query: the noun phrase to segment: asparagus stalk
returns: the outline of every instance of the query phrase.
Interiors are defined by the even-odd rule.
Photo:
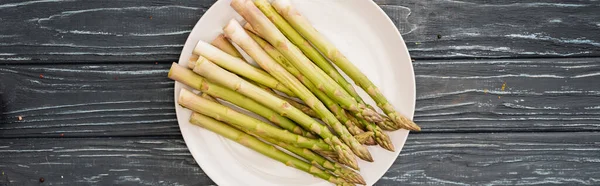
[[[360,184],[366,184],[362,176],[338,163],[334,162],[328,160],[308,149],[296,147],[268,137],[263,137],[259,135],[243,129],[238,126],[234,125],[229,125],[246,133],[256,137],[261,138],[269,143],[276,145],[289,151],[305,159],[314,165],[317,165],[323,168],[328,170],[344,179],[349,182]],[[216,99],[206,93],[202,93],[200,96],[216,103],[220,103]],[[369,134],[361,134],[361,136],[367,135]]]
[[[197,125],[213,132],[247,147],[273,159],[285,164],[291,167],[296,168],[337,185],[351,185],[342,179],[324,171],[315,166],[289,155],[273,146],[261,141],[260,140],[241,131],[231,127],[226,124],[205,115],[197,113],[193,113],[190,119],[190,123]]]
[[[243,60],[244,60],[243,56],[227,38],[222,34],[220,34],[216,39],[211,42],[212,45],[218,48],[224,52],[232,56],[237,57]],[[247,79],[246,80],[250,82],[251,82],[260,87],[270,92],[274,95],[289,102],[291,105],[301,110],[306,114],[312,117],[316,117],[316,113],[311,109],[307,106],[294,100],[280,95],[270,89],[270,88],[260,84]],[[197,55],[194,61],[194,66],[196,61],[198,57],[198,56]],[[193,69],[193,67],[190,68]]]
[[[253,112],[267,119],[273,123],[293,133],[301,135],[310,138],[317,138],[316,136],[302,128],[292,121],[287,118],[280,115],[276,112],[260,104],[253,100],[234,91],[212,83],[190,70],[175,63],[173,63],[168,75],[168,77],[191,87],[192,88],[222,99],[245,109]]]
[[[384,117],[384,121],[382,122],[378,122],[377,125],[382,129],[388,131],[393,131],[398,130],[402,128],[401,125],[398,125],[389,119],[389,117]]]
[[[303,54],[301,50],[289,41],[252,2],[243,0],[233,0],[231,6],[251,24],[254,29],[280,52],[304,75],[314,84],[320,89],[324,91],[329,97],[340,103],[343,108],[352,112],[353,114],[371,121],[378,122],[382,120],[381,116],[379,115],[373,110],[362,104],[360,104],[329,76],[314,64]]]
[[[224,52],[234,57],[240,58],[240,59],[244,60],[244,58],[243,56],[228,39],[222,34],[219,34],[211,43],[211,44]]]
[[[199,41],[193,51],[193,53],[199,55],[212,61],[223,68],[240,75],[244,77],[266,86],[282,92],[288,95],[294,95],[291,91],[266,72],[247,63],[243,60],[230,55],[209,44],[202,41]]]
[[[332,147],[320,140],[308,138],[286,131],[265,123],[257,119],[243,114],[229,108],[196,95],[190,91],[182,88],[178,101],[180,105],[196,112],[219,119],[221,121],[233,124],[250,131],[291,144],[295,145],[299,147],[308,148],[314,150],[325,150],[329,151],[333,150]]]
[[[194,71],[210,80],[218,83],[228,88],[236,91],[266,106],[282,115],[291,119],[306,129],[311,131],[320,136],[334,149],[341,162],[355,169],[359,169],[353,153],[346,144],[342,143],[337,136],[333,135],[329,129],[318,122],[298,109],[292,106],[287,102],[274,96],[268,92],[244,80],[236,75],[225,70],[207,60],[198,60],[195,67]]]
[[[270,4],[268,0],[254,0],[254,3],[275,25],[289,40],[301,49],[304,54],[326,73],[349,93],[353,97],[358,101],[361,102],[363,101],[355,90],[353,85],[347,81],[331,63],[326,59],[306,40],[297,32],[293,28],[284,18],[279,15],[276,11]]]
[[[267,16],[288,39],[297,46],[318,66],[324,71],[350,94],[358,103],[363,104],[374,110],[372,106],[367,104],[363,100],[354,89],[354,88],[335,68],[332,64],[328,61],[307,41],[280,15],[273,8],[267,0],[253,0],[255,5]],[[381,117],[385,120],[382,122],[376,122],[386,128],[391,128],[385,126],[394,126],[395,124],[390,122],[389,118],[385,115]],[[250,24],[245,24],[244,27],[253,33],[257,33]]]
[[[262,47],[264,51],[268,53],[271,57],[273,59],[289,72],[293,75],[299,80],[312,92],[323,102],[348,129],[352,135],[356,135],[365,132],[361,129],[352,120],[351,121],[343,109],[339,107],[339,105],[329,98],[327,95],[317,88],[309,81],[296,69],[290,64],[286,58],[271,45],[267,42],[261,38],[250,31],[248,34],[254,41]],[[375,143],[374,139],[370,138],[372,139],[367,139],[365,143],[360,143],[369,145]]]
[[[346,127],[339,122],[334,114],[330,112],[324,104],[307,88],[294,76],[287,71],[282,67],[261,48],[248,34],[236,20],[231,20],[224,29],[226,36],[243,49],[248,54],[264,69],[274,76],[278,80],[290,89],[320,116],[322,120],[335,130],[340,137],[353,151],[358,157],[367,161],[373,161],[371,156],[367,149],[353,137]]]
[[[365,132],[358,134],[354,135],[354,136],[357,140],[363,144],[368,145],[376,145],[376,143],[373,138],[374,133],[370,131],[369,132]]]
[[[199,58],[199,56],[194,54],[192,54],[187,64],[188,68],[193,69],[195,67],[195,63]]]
[[[303,36],[318,48],[325,55],[343,71],[359,86],[363,89],[374,99],[377,104],[392,120],[396,124],[405,129],[419,131],[420,127],[410,120],[396,111],[394,108],[375,85],[354,65],[337,49],[334,44],[330,42],[313,27],[308,20],[301,15],[291,4],[290,0],[275,0],[272,4],[279,13],[281,15]]]
[[[309,116],[316,118],[318,117],[317,113],[308,106],[301,103],[297,101],[290,98],[288,98],[284,96],[282,96],[270,90],[264,89],[270,92],[277,97],[288,102],[291,105],[297,108]]]
[[[286,36],[291,37],[286,34],[286,29],[288,33],[297,33],[293,28],[291,28],[287,22],[281,18],[281,16],[276,12],[272,12],[274,11],[270,4],[263,0],[254,0],[254,3],[268,16]],[[394,123],[385,115],[380,114],[383,120],[376,123],[384,129],[392,131],[394,130],[398,130],[399,126]],[[369,109],[376,110],[372,106],[365,103],[359,95],[355,92],[349,91],[350,94],[356,99],[358,103],[366,105]],[[258,33],[254,30],[250,24],[244,24],[244,28],[253,33],[256,34]],[[327,67],[323,67],[323,65],[318,65],[322,70],[326,71]],[[345,84],[341,83],[339,84],[343,86]],[[304,45],[300,45],[301,48]],[[298,45],[295,41],[294,43]],[[328,62],[329,66],[331,64]],[[295,35],[291,34],[289,35]],[[268,15],[273,15],[269,16]],[[367,129],[362,129],[365,130]]]
[[[369,131],[374,133],[373,136],[375,140],[375,142],[385,149],[393,152],[394,151],[394,146],[389,137],[379,126],[365,120],[361,118],[356,118],[358,121],[358,125],[361,125]]]

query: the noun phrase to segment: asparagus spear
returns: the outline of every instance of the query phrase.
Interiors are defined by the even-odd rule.
[[[192,54],[192,55],[189,59],[188,63],[187,64],[188,68],[193,69],[195,67],[195,63],[199,58],[199,56],[194,54]]]
[[[212,45],[218,48],[224,52],[232,56],[237,57],[243,60],[244,60],[243,56],[227,38],[222,34],[220,34],[216,39],[211,42]],[[248,79],[245,80],[248,81],[270,92],[274,95],[289,102],[291,105],[301,110],[306,114],[312,117],[316,117],[316,113],[311,109],[307,106],[294,100],[280,95],[270,89],[270,88],[260,84]],[[194,61],[194,66],[196,61],[198,57],[198,56],[197,55]],[[193,69],[193,67],[190,68]]]
[[[234,125],[229,125],[235,128],[253,136],[260,138],[272,144],[276,145],[289,151],[305,159],[314,165],[317,165],[332,172],[333,173],[350,182],[360,184],[366,184],[362,176],[351,170],[346,168],[342,165],[328,160],[308,149],[296,147],[282,142],[271,138],[263,137],[259,135],[243,129],[238,126]],[[216,103],[220,103],[216,99],[206,93],[202,93],[200,96]],[[361,134],[362,137],[369,134]]]
[[[308,106],[301,103],[297,101],[290,98],[288,98],[284,96],[282,96],[270,90],[264,89],[270,92],[277,97],[288,102],[291,105],[297,108],[303,112],[304,113],[311,117],[317,118],[318,117],[317,113]]]
[[[420,127],[410,120],[396,111],[394,108],[383,95],[377,87],[355,66],[336,48],[334,44],[330,42],[313,27],[308,20],[301,15],[291,4],[290,0],[275,0],[272,4],[279,13],[281,15],[303,36],[318,48],[325,55],[352,79],[356,84],[362,88],[374,99],[377,104],[390,118],[395,123],[405,129],[419,131]]]
[[[231,127],[226,124],[205,115],[197,113],[193,113],[190,119],[190,123],[197,125],[213,132],[247,147],[256,151],[262,154],[287,165],[298,169],[330,182],[339,185],[352,185],[343,180],[322,170],[315,166],[289,155],[273,146],[261,141],[260,140],[241,131]]]
[[[365,132],[358,134],[354,135],[354,136],[357,140],[363,144],[368,145],[376,145],[376,143],[373,138],[374,133],[370,131],[369,132]]]
[[[365,103],[355,90],[353,86],[344,78],[342,76],[332,64],[326,59],[307,41],[280,15],[276,11],[267,0],[253,0],[254,4],[265,14],[288,39],[297,46],[318,66],[324,71],[341,86],[360,104],[366,105],[369,109],[375,110],[372,106]],[[392,128],[395,124],[388,119],[387,116],[383,115],[384,122],[378,122],[376,123],[386,128]],[[246,23],[243,27],[256,34],[251,25]]]
[[[243,56],[228,39],[222,34],[219,34],[211,43],[211,44],[224,52],[234,57],[240,58],[240,59],[244,60],[244,58]]]
[[[361,125],[369,131],[374,133],[373,136],[377,144],[378,144],[385,149],[393,152],[394,151],[394,147],[389,137],[379,126],[365,120],[361,118],[356,118],[358,121],[358,125]]]
[[[239,46],[257,62],[261,67],[267,71],[274,77],[290,89],[320,116],[321,119],[336,131],[340,137],[353,151],[358,157],[367,161],[372,161],[372,158],[366,147],[362,146],[352,135],[337,119],[317,97],[296,78],[282,67],[261,48],[246,32],[236,20],[231,20],[224,29],[226,36]]]
[[[281,18],[281,16],[276,12],[272,12],[274,11],[270,4],[264,2],[267,1],[261,0],[254,0],[254,3],[267,15],[271,15],[273,16],[268,16],[278,27],[286,36],[291,37],[285,32],[292,33],[298,33],[291,28],[287,22]],[[377,122],[378,125],[385,130],[393,131],[394,130],[398,130],[400,126],[394,123],[385,115],[380,114],[383,120],[384,121]],[[353,93],[350,90],[349,93],[356,99],[358,103],[366,105],[369,109],[376,110],[370,105],[366,104],[358,94]],[[253,33],[256,34],[258,33],[254,30],[250,24],[244,24],[244,28]],[[325,71],[328,68],[321,65],[318,66]],[[343,86],[345,84],[341,83],[339,84]],[[304,45],[300,45],[301,48]],[[294,43],[298,45],[295,41]],[[331,64],[328,62],[329,66]],[[293,35],[295,34],[290,34]],[[365,130],[367,129],[362,129]]]
[[[273,59],[299,80],[311,91],[324,103],[347,128],[352,135],[356,135],[364,132],[365,131],[357,127],[356,123],[350,119],[342,108],[325,94],[304,77],[297,69],[292,66],[284,56],[271,45],[260,37],[256,35],[251,32],[247,32],[249,36],[267,52],[271,57]],[[367,140],[366,144],[371,144],[375,142],[372,138]]]
[[[276,12],[270,4],[268,0],[254,0],[253,2],[275,25],[289,40],[301,49],[304,54],[326,73],[349,93],[353,97],[358,101],[361,102],[363,101],[355,90],[353,85],[348,82],[329,61],[322,56],[316,49],[297,32],[292,28],[287,21]]]
[[[213,117],[225,122],[231,123],[250,131],[291,144],[295,145],[299,147],[308,148],[314,150],[325,150],[332,151],[332,147],[320,140],[308,138],[286,131],[265,123],[257,119],[243,114],[222,105],[212,102],[195,94],[185,89],[181,89],[178,101],[180,105],[196,112]]]
[[[296,123],[322,137],[324,141],[333,147],[341,162],[357,170],[358,166],[354,155],[347,145],[341,142],[337,136],[333,135],[329,129],[316,121],[315,120],[298,109],[292,106],[287,102],[274,96],[268,92],[244,80],[236,75],[225,70],[207,60],[198,60],[194,69],[194,71],[210,80],[218,83],[228,88],[236,91],[266,106],[282,115],[294,120]]]
[[[266,86],[282,92],[288,95],[294,95],[291,91],[266,72],[247,63],[243,60],[230,55],[209,44],[202,41],[199,41],[193,51],[193,53],[199,55],[212,61],[217,64],[223,68],[259,83]]]
[[[255,101],[236,92],[215,84],[209,82],[202,77],[196,74],[192,71],[175,63],[173,63],[168,75],[168,77],[191,87],[192,88],[222,99],[243,108],[253,112],[267,119],[273,123],[293,133],[301,135],[310,138],[316,138],[316,136],[302,128],[287,118],[280,115],[276,112],[260,104]]]
[[[340,103],[343,108],[350,111],[355,115],[366,119],[370,121],[378,122],[382,120],[381,116],[379,115],[373,110],[362,104],[360,104],[329,76],[314,64],[293,44],[286,38],[252,2],[243,0],[233,0],[231,6],[251,24],[254,29],[288,59],[292,64],[294,66],[314,84],[320,89],[324,91],[329,97]]]

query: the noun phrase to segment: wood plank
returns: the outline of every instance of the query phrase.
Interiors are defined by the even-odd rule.
[[[0,28],[0,63],[31,63],[123,61],[175,61],[190,31],[201,16],[215,1],[211,0],[191,1],[179,1],[135,0],[114,2],[105,0],[95,1],[37,1],[8,0],[0,2],[0,15],[3,23],[10,26]],[[403,35],[413,58],[420,59],[441,58],[536,57],[600,56],[600,13],[600,3],[593,1],[577,1],[539,0],[522,3],[518,1],[489,1],[485,0],[453,1],[429,0],[421,1],[375,0],[391,18]]]
[[[392,19],[401,32],[406,42],[412,57],[417,58],[487,58],[540,57],[591,56],[599,56],[600,50],[600,28],[600,3],[593,1],[540,0],[530,1],[520,1],[516,0],[502,1],[478,0],[413,0],[409,1],[389,0],[375,0]]]
[[[550,184],[573,185],[600,185],[600,172],[597,168],[600,164],[598,157],[600,133],[581,133],[513,133],[491,134],[458,133],[444,134],[412,134],[397,160],[377,185],[518,185],[546,185]],[[80,184],[85,185],[208,185],[213,184],[193,160],[182,139],[103,138],[85,138],[83,139],[13,139],[0,141],[0,173],[0,185],[37,185],[41,176],[45,179],[45,184],[60,185]]]
[[[215,185],[195,162],[182,139],[151,139],[101,138],[57,139],[13,139],[0,141],[0,185],[36,185],[40,183],[40,178],[44,178],[44,184],[51,185]]]
[[[423,132],[499,132],[522,131],[600,131],[600,106],[598,102],[600,95],[600,88],[593,83],[600,81],[600,58],[578,58],[574,59],[475,60],[418,60],[414,62],[417,85],[417,102],[415,119],[423,128]],[[137,64],[79,65],[34,65],[0,66],[0,92],[2,103],[0,109],[0,138],[23,137],[63,137],[115,136],[180,135],[174,111],[173,82],[167,78],[169,64],[141,63]]]
[[[15,137],[58,137],[156,135],[179,135],[179,131],[174,110],[173,93],[174,82],[167,78],[168,70],[171,64],[140,63],[136,64],[115,64],[67,65],[35,65],[1,66],[0,71],[0,129],[0,137],[4,138]]]
[[[189,33],[201,16],[215,1],[211,0],[192,1],[160,0],[147,1],[143,0],[121,1],[117,2],[104,0],[98,1],[39,1],[7,0],[0,3],[0,14],[3,24],[12,25],[0,28],[0,60],[18,62],[88,62],[111,61],[173,61],[178,58],[181,49]]]
[[[417,88],[417,103],[415,121],[424,127],[426,131],[492,131],[596,131],[600,129],[600,87],[594,82],[600,82],[600,58],[583,58],[571,59],[533,59],[511,60],[446,60],[424,61],[418,60],[414,62]]]

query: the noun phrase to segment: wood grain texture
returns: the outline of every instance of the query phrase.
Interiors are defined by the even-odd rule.
[[[71,63],[113,61],[175,61],[189,33],[201,16],[215,1],[211,0],[191,1],[158,1],[132,0],[115,2],[106,0],[90,1],[55,0],[30,1],[22,0],[5,0],[0,3],[0,20],[5,26],[0,28],[0,63],[40,63],[67,62]],[[464,1],[426,0],[376,0],[382,9],[386,12],[402,33],[413,58],[420,59],[443,58],[479,58],[526,57],[600,56],[600,13],[600,3],[594,0],[570,2],[551,0],[541,0],[522,2],[513,0],[509,1],[475,0]]]
[[[578,58],[574,59],[473,60],[418,60],[414,62],[417,85],[417,102],[415,119],[423,128],[423,132],[525,132],[560,131],[599,131],[600,124],[600,88],[591,82],[600,82],[600,58]],[[180,135],[175,117],[173,97],[173,82],[167,78],[168,64],[137,64],[87,65],[25,65],[0,67],[0,95],[2,101],[0,123],[0,137],[58,137],[62,134],[67,137],[102,136]]]
[[[600,55],[600,18],[600,2],[593,0],[568,1],[560,0],[539,0],[531,1],[509,0],[423,0],[375,0],[392,19],[401,31],[413,58],[501,58],[524,57],[596,56]]]
[[[596,82],[600,82],[600,58],[566,58],[564,59],[527,59],[505,60],[446,60],[424,61],[418,60],[414,62],[417,88],[417,104],[415,116],[415,121],[421,125],[427,131],[468,132],[466,131],[489,132],[518,131],[598,131],[600,126],[600,88]]]
[[[187,1],[168,0],[164,1],[160,0],[148,1],[143,0],[113,1],[104,1],[43,0],[39,1],[13,0],[5,0],[0,3],[0,16],[3,24],[8,26],[0,27],[0,61],[7,62],[75,62],[122,61],[172,61],[177,58],[189,33],[204,12],[215,0]]]
[[[171,64],[139,63],[137,64],[104,64],[81,65],[24,65],[14,66],[10,65],[0,66],[0,101],[0,138],[21,137],[80,137],[103,136],[131,136],[180,135],[176,119],[173,98],[173,92],[174,82],[167,78],[168,70]]]
[[[0,141],[0,185],[4,186],[23,185],[130,185],[161,185],[170,186],[193,185],[215,185],[212,181],[207,177],[196,163],[182,140],[178,139],[136,139],[118,138],[114,139],[100,138],[85,138],[81,139],[13,139],[9,141],[5,140]],[[39,178],[44,178],[44,184],[40,183]]]
[[[410,136],[398,159],[377,185],[519,185],[547,185],[551,184],[574,185],[600,185],[600,160],[598,156],[600,133],[587,133],[513,133],[491,134],[416,134]],[[182,139],[153,139],[119,138],[105,139],[86,138],[77,140],[69,139],[14,139],[10,141],[0,141],[0,173],[0,185],[38,185],[40,176],[46,180],[44,184],[53,185],[214,185],[193,160]]]

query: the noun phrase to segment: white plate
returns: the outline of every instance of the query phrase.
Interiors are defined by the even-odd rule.
[[[394,25],[384,12],[372,0],[293,0],[294,4],[314,25],[321,32],[339,47],[342,52],[370,78],[401,113],[412,119],[415,105],[415,87],[414,74],[409,54],[402,38]],[[177,118],[184,139],[191,153],[204,172],[216,183],[223,186],[232,185],[252,185],[269,186],[292,185],[313,186],[332,185],[327,182],[263,156],[234,142],[230,141],[202,128],[194,126],[189,123],[190,111],[178,105],[176,100],[182,87],[189,88],[179,83],[175,83],[175,95]],[[229,5],[230,0],[219,0],[201,17],[186,42],[180,57],[179,64],[185,66],[197,41],[202,40],[208,42],[212,41],[221,31],[222,27],[232,18],[242,19]],[[376,146],[368,147],[376,162],[370,163],[359,160],[360,172],[370,186],[374,184],[391,166],[400,152],[408,135],[408,131],[404,130],[389,133],[397,152],[390,152]],[[369,98],[361,89],[359,93],[365,98]],[[373,104],[373,100],[367,99],[369,103]]]

